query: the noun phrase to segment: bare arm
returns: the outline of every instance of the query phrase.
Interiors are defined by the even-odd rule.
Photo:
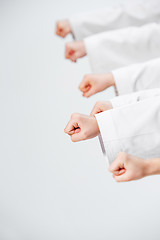
[[[160,174],[160,158],[155,158],[147,160],[145,159],[130,155],[124,152],[120,152],[122,153],[119,153],[115,161],[110,165],[109,170],[113,175],[114,179],[118,182],[126,182],[140,179],[147,176],[153,175]]]

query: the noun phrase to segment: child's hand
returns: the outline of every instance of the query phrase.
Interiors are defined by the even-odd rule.
[[[79,87],[80,91],[82,91],[84,97],[89,97],[108,88],[112,86],[115,86],[115,83],[113,75],[110,73],[106,74],[89,74],[85,76],[81,83]]]
[[[70,33],[72,33],[72,30],[70,24],[68,20],[61,20],[57,22],[56,25],[56,34],[59,36],[64,38],[65,37]]]
[[[85,56],[86,55],[86,51],[85,46],[83,41],[73,41],[75,42],[71,42],[66,44],[65,55],[66,59],[70,59],[71,61],[76,62],[78,58],[81,58]]]
[[[121,153],[119,153],[115,161],[110,165],[109,170],[109,171],[113,173],[113,175],[114,179],[118,182],[124,182],[141,179],[142,178],[146,176],[147,176],[147,164],[148,164],[146,160],[130,155],[123,152]]]
[[[72,114],[71,118],[66,127],[64,130],[64,132],[71,136],[71,140],[74,142],[80,141],[96,137],[100,133],[99,129],[98,124],[95,117],[91,116],[84,115],[76,113]]]
[[[106,101],[100,101],[96,102],[96,103],[93,108],[90,115],[93,116],[94,116],[94,115],[107,110],[113,109],[113,107],[111,103],[112,102]]]

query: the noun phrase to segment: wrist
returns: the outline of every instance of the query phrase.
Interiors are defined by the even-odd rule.
[[[115,82],[114,77],[112,73],[108,73],[110,85],[111,86],[115,87]]]
[[[99,126],[97,120],[95,116],[91,116],[91,117],[94,121],[94,126],[96,127],[94,127],[96,131],[94,132],[96,132],[96,136],[100,134],[100,131]]]
[[[84,41],[81,41],[81,49],[83,49],[83,55],[84,57],[87,53],[86,48]]]
[[[145,161],[145,174],[146,176],[160,174],[160,159],[156,158],[154,159],[152,159]]]
[[[72,33],[72,29],[69,21],[68,19],[64,21],[66,21],[67,32],[69,33]]]

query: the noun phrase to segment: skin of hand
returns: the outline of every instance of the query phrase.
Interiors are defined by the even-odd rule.
[[[66,46],[65,51],[65,55],[66,59],[70,59],[72,62],[76,62],[78,58],[81,58],[85,56],[86,55],[86,51],[84,41],[72,41],[74,42],[67,43]]]
[[[137,157],[130,155],[124,152],[120,152],[122,153],[119,153],[115,161],[110,165],[109,170],[113,175],[114,179],[118,182],[126,182],[140,179],[146,176],[151,175],[152,175],[152,171],[153,167],[151,167],[151,162],[147,160]],[[160,166],[160,163],[159,164]]]
[[[112,73],[108,73],[106,74],[91,74],[85,75],[82,81],[79,86],[80,91],[82,91],[84,97],[89,97],[99,92],[103,91],[108,88],[112,86],[115,86],[115,81],[113,76]]]
[[[95,117],[93,116],[89,116],[77,113],[73,113],[75,114],[72,114],[70,120],[64,130],[64,132],[70,135],[72,141],[75,142],[76,142],[93,138],[99,135],[100,131],[98,125],[98,124]]]
[[[72,30],[70,24],[68,20],[61,20],[57,22],[56,25],[56,34],[61,37],[63,38],[67,36],[68,34],[72,33]]]
[[[93,108],[90,115],[93,116],[94,116],[94,115],[107,110],[113,109],[113,107],[110,101],[100,101],[96,102],[96,103]]]

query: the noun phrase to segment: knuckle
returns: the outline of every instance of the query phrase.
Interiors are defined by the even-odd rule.
[[[112,166],[109,166],[108,171],[110,172],[114,171],[112,169]]]
[[[66,43],[65,47],[68,49],[70,47],[70,43]]]
[[[129,161],[129,157],[128,154],[124,153],[123,155],[124,161],[125,162],[127,163]]]
[[[71,119],[75,118],[76,114],[77,113],[72,113],[71,115]]]
[[[59,23],[58,21],[57,25],[58,29],[62,29],[61,30],[63,29],[63,26],[60,21]]]
[[[97,101],[95,105],[95,107],[97,107],[101,105],[101,102],[99,101]]]
[[[85,74],[84,76],[84,80],[88,80],[89,76],[89,74]]]
[[[127,154],[124,152],[120,152],[118,155],[119,158],[126,159],[127,158]]]
[[[80,90],[82,89],[82,85],[81,83],[78,87],[79,91]]]
[[[71,115],[71,119],[79,118],[79,113],[72,113]]]

